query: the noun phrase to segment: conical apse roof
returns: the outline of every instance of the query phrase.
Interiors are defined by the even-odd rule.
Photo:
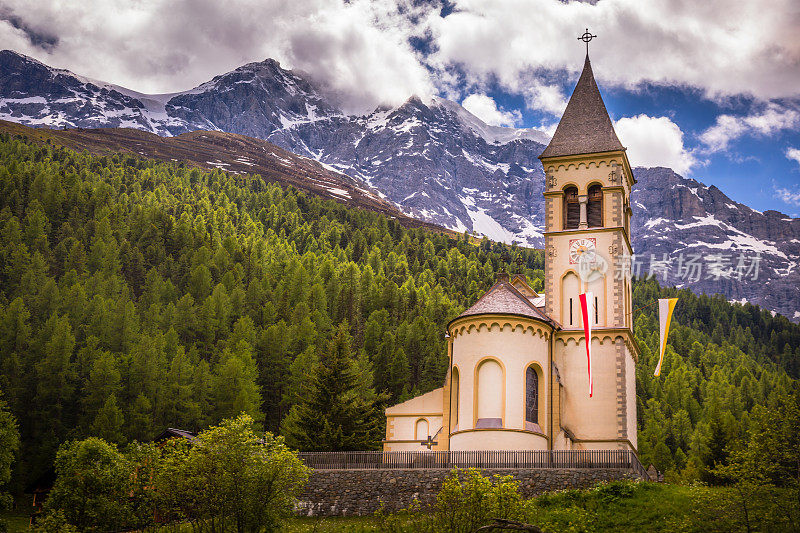
[[[594,77],[589,59],[587,55],[582,73],[551,141],[539,158],[543,158],[612,151],[624,149],[615,132]]]

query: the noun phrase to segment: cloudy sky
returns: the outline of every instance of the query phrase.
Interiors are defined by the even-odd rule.
[[[634,165],[663,165],[722,189],[726,194],[759,210],[774,209],[800,217],[800,0],[617,0],[581,1],[537,0],[349,0],[128,0],[0,0],[0,46],[28,54],[50,65],[145,92],[183,91],[244,63],[275,57],[285,67],[303,70],[327,86],[350,112],[367,112],[380,103],[398,104],[412,95],[440,95],[456,100],[488,123],[553,130],[583,64],[584,45],[575,39],[587,27],[599,37],[589,45],[593,68],[618,131]]]

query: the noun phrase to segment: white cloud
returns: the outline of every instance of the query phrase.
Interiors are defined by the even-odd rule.
[[[516,110],[510,111],[506,111],[498,107],[494,99],[487,95],[483,94],[471,94],[462,101],[462,106],[485,123],[494,126],[504,126],[513,127],[519,123],[522,119],[521,111]]]
[[[525,85],[522,91],[525,97],[527,108],[544,111],[556,116],[560,117],[567,105],[567,98],[562,91],[560,86],[556,84],[548,84],[534,78],[530,80]]]
[[[632,117],[623,117],[615,123],[615,129],[623,145],[627,147],[627,153],[632,165],[649,167],[660,166],[669,167],[681,174],[687,174],[698,162],[692,152],[686,149],[683,142],[683,132],[673,121],[666,117],[652,117],[643,114]]]
[[[762,111],[744,116],[735,116],[724,114],[717,117],[715,124],[700,134],[699,139],[711,152],[726,150],[731,142],[746,135],[770,136],[786,129],[791,129],[800,126],[800,112],[794,109],[770,103]]]
[[[780,200],[787,204],[796,206],[800,206],[800,191],[796,190],[792,190],[785,188],[776,188],[776,197]]]
[[[272,58],[279,60],[284,68],[296,68],[309,73],[339,96],[349,111],[366,111],[381,103],[398,104],[413,94],[424,96],[434,93],[430,75],[408,39],[424,29],[410,22],[421,9],[391,0],[240,0],[229,2],[214,0],[83,0],[79,2],[52,2],[48,0],[4,0],[0,9],[0,48],[12,48],[54,66],[144,92],[170,92],[188,89],[245,63]],[[41,36],[55,36],[49,46],[32,44],[41,41]]]
[[[496,79],[501,85],[515,92],[523,92],[528,75],[541,77],[566,70],[576,74],[581,69],[584,49],[575,38],[586,26],[599,37],[589,45],[595,73],[605,86],[614,85],[630,88],[649,83],[697,87],[711,98],[748,94],[764,99],[797,96],[800,83],[800,41],[796,37],[796,30],[800,25],[800,4],[795,0],[774,0],[767,4],[758,0],[710,0],[688,3],[684,0],[603,0],[595,4],[554,0],[456,0],[454,12],[445,18],[430,16],[428,21],[437,48],[429,61],[439,69],[460,65],[470,80],[480,83]]]
[[[800,149],[792,147],[789,147],[786,151],[785,153],[786,157],[792,160],[793,160],[800,165]]]
[[[800,93],[800,42],[795,33],[800,24],[800,4],[795,0],[756,0],[687,2],[683,0],[605,0],[598,2],[566,2],[559,0],[454,0],[451,14],[442,18],[440,4],[413,0],[177,0],[83,0],[79,2],[53,2],[49,0],[2,0],[0,7],[0,48],[12,48],[51,65],[148,93],[185,90],[244,63],[273,57],[285,67],[306,71],[337,93],[350,111],[365,111],[380,103],[398,104],[414,93],[424,97],[439,91],[450,97],[461,92],[465,83],[475,92],[485,93],[487,84],[498,83],[502,88],[525,97],[527,106],[559,116],[566,100],[559,87],[569,78],[574,79],[582,66],[583,46],[575,38],[587,25],[598,38],[590,44],[596,75],[604,87],[636,88],[648,83],[699,88],[709,98],[748,94],[762,100],[797,97]],[[427,57],[409,43],[413,38],[426,42]]]

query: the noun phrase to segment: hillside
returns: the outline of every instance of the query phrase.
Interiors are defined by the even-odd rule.
[[[160,163],[122,155],[96,156],[1,135],[0,142],[0,389],[20,423],[23,443],[16,488],[48,466],[57,445],[66,439],[96,434],[115,442],[149,438],[167,426],[199,429],[244,409],[274,432],[297,397],[338,325],[346,322],[356,363],[377,391],[386,391],[391,402],[440,386],[446,367],[444,325],[488,288],[497,273],[518,258],[534,288],[541,289],[542,253],[485,241],[476,244],[419,228],[411,229],[388,217],[268,183],[259,176],[193,169],[179,163]],[[643,352],[637,371],[642,460],[696,479],[706,471],[709,439],[733,439],[747,428],[749,410],[782,392],[795,388],[800,348],[798,326],[751,305],[732,305],[721,298],[698,297],[684,291],[661,379],[652,378],[657,340],[656,320],[650,307],[636,313],[635,331]],[[654,297],[670,292],[651,282],[635,286],[636,306],[651,304]]]
[[[217,165],[235,172],[257,171],[246,164],[261,161],[255,138],[263,139],[293,153],[312,159],[349,176],[325,175],[317,185],[312,179],[306,188],[327,197],[346,190],[356,205],[398,210],[407,216],[459,232],[470,231],[497,241],[543,247],[543,171],[537,159],[549,138],[538,130],[488,126],[457,103],[440,98],[424,100],[414,97],[396,107],[380,107],[362,116],[348,115],[308,75],[283,68],[272,59],[235,68],[187,91],[163,95],[147,95],[48,66],[9,50],[0,52],[0,118],[39,128],[134,128],[194,143],[192,149],[205,155],[195,163],[206,168]],[[673,271],[661,282],[725,295],[728,300],[752,302],[800,321],[800,220],[772,211],[761,213],[730,199],[719,189],[679,175],[667,168],[634,168],[638,183],[632,194],[632,241],[644,271],[655,271],[650,260],[663,261],[665,253]],[[748,268],[755,259],[759,264],[758,275],[740,276],[737,267],[741,258]],[[226,139],[227,148],[217,151],[207,139]],[[240,161],[231,148],[242,143],[247,162]],[[701,271],[678,268],[689,260],[699,263]],[[207,131],[228,132],[252,138],[214,136]],[[180,135],[192,131],[206,131],[198,136]],[[158,158],[158,149],[142,151]],[[628,154],[635,166],[637,154]],[[268,180],[271,173],[258,169]],[[181,156],[191,160],[191,150]],[[285,153],[279,157],[298,161]]]
[[[214,131],[198,131],[185,133],[175,137],[161,137],[141,130],[126,128],[78,129],[35,129],[0,119],[0,132],[24,136],[34,142],[51,143],[75,150],[101,155],[123,153],[168,162],[178,162],[204,170],[220,169],[232,174],[258,174],[268,181],[301,189],[326,198],[332,198],[348,205],[369,209],[398,219],[406,226],[435,226],[407,216],[362,183],[344,174],[327,168],[318,162],[294,154],[265,141],[251,137]]]

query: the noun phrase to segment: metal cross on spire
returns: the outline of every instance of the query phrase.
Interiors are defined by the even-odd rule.
[[[586,45],[586,54],[588,57],[588,49],[589,43],[592,39],[597,37],[596,35],[592,35],[588,30],[588,28],[587,27],[585,33],[578,37],[577,39],[583,41]]]

